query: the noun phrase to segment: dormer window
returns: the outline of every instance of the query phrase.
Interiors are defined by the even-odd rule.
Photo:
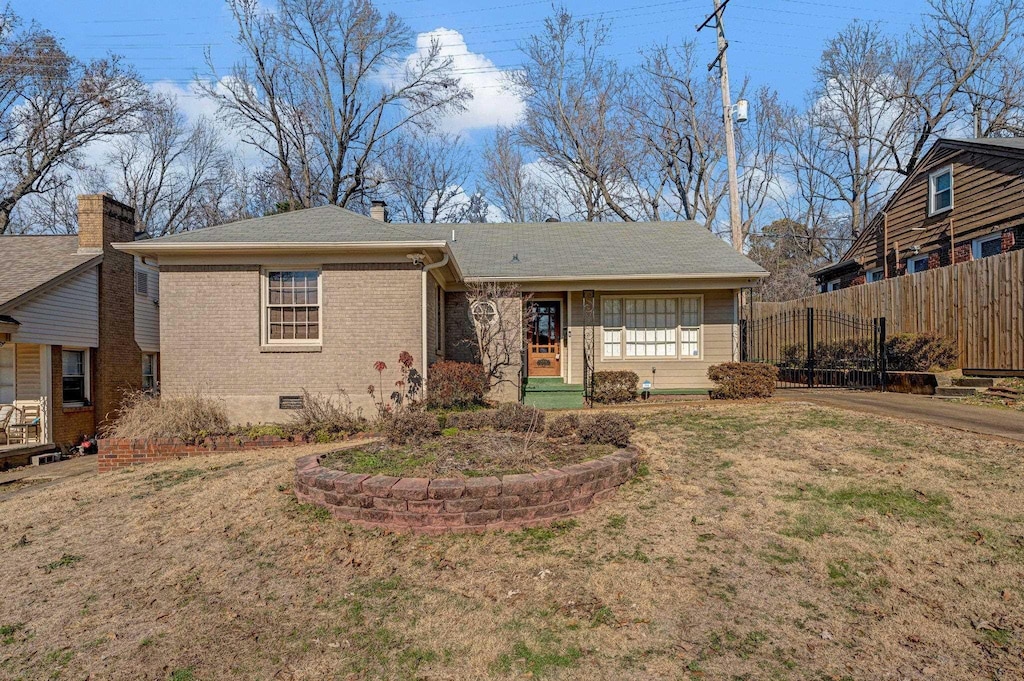
[[[933,215],[950,210],[953,206],[953,178],[952,167],[948,166],[929,175],[929,215]]]

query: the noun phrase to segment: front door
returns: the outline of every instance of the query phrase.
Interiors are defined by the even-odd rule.
[[[561,303],[557,301],[536,301],[531,304],[533,314],[528,329],[527,339],[528,345],[527,357],[528,367],[527,375],[536,377],[551,376],[557,377],[561,375],[560,363],[562,350]]]

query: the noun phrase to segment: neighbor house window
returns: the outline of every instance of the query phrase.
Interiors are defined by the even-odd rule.
[[[951,166],[944,169],[931,173],[929,177],[929,214],[932,215],[949,210],[953,207],[953,176]]]
[[[64,349],[62,353],[62,364],[63,368],[62,383],[62,396],[64,405],[81,405],[86,403],[88,399],[88,382],[87,378],[88,366],[88,354],[86,350],[72,350]]]
[[[603,358],[693,358],[700,357],[702,313],[702,300],[700,296],[624,298],[602,298]]]
[[[142,355],[142,369],[143,389],[149,391],[155,389],[157,382],[157,360],[155,354],[146,353]]]
[[[867,282],[870,283],[884,280],[884,268],[875,268],[867,272]]]
[[[294,271],[267,271],[265,275],[266,286],[265,293],[265,341],[270,344],[306,344],[319,342],[321,337],[320,300],[320,272],[315,270],[296,270]]]
[[[828,282],[825,286],[824,291],[829,292],[839,290],[841,287],[841,283],[840,279],[835,279]]]
[[[919,256],[921,257],[916,257],[910,260],[908,264],[908,271],[911,273],[916,273],[923,272],[928,270],[928,264],[929,256]]]
[[[998,255],[1002,252],[1002,234],[996,234],[976,239],[972,242],[972,250],[973,258],[977,260],[983,258]]]

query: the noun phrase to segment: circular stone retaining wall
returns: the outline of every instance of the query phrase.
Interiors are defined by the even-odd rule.
[[[574,515],[614,495],[616,488],[634,476],[638,463],[638,451],[633,447],[627,447],[603,458],[537,473],[475,478],[404,478],[349,473],[321,466],[318,454],[296,459],[295,493],[299,501],[327,508],[334,517],[362,526],[434,534],[456,532],[519,529],[549,524],[556,520]]]

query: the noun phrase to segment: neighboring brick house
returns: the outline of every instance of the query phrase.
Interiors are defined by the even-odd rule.
[[[833,290],[995,255],[1024,247],[1024,138],[1001,139],[938,140],[923,158],[916,171],[908,177],[839,261],[813,273],[820,291]]]
[[[156,384],[159,364],[158,275],[156,268],[110,246],[134,239],[134,211],[105,194],[78,197],[78,235],[0,235],[0,405],[13,404],[21,414],[39,414],[39,443],[66,447],[79,443],[84,436],[94,435],[105,418],[119,406],[123,391]]]
[[[371,409],[367,386],[379,382],[374,361],[388,362],[390,382],[399,352],[408,351],[429,384],[429,365],[442,358],[473,359],[473,329],[465,293],[470,286],[487,282],[512,282],[529,295],[534,317],[523,344],[527,377],[545,376],[572,386],[583,383],[585,356],[598,370],[631,369],[660,388],[708,387],[707,366],[737,358],[737,293],[768,273],[696,223],[572,223],[433,225],[394,224],[383,221],[379,205],[370,218],[332,205],[229,224],[157,239],[115,245],[117,249],[159,263],[162,394],[172,396],[197,391],[223,398],[234,422],[282,422],[291,416],[285,407],[304,391],[326,394],[344,390],[357,408]],[[518,377],[501,398],[518,399]],[[521,312],[522,299],[505,302]]]

